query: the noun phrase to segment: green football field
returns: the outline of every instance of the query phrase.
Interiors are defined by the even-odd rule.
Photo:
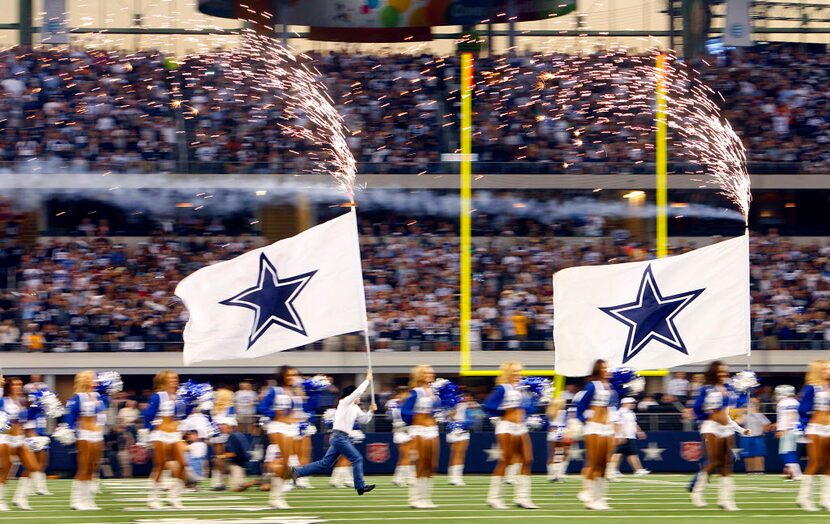
[[[294,490],[286,495],[294,510],[272,511],[267,504],[267,493],[252,491],[237,493],[203,491],[184,494],[185,510],[150,510],[145,506],[146,480],[105,480],[97,502],[104,510],[95,512],[79,512],[68,509],[69,481],[49,481],[53,496],[31,496],[32,512],[14,510],[0,514],[0,523],[31,524],[90,524],[119,523],[155,524],[309,524],[317,522],[442,522],[503,523],[512,519],[527,522],[662,522],[700,524],[703,520],[736,523],[759,522],[779,523],[786,519],[799,523],[830,523],[830,512],[805,513],[795,507],[797,483],[785,483],[779,476],[737,476],[737,502],[742,511],[728,514],[716,507],[716,492],[710,487],[708,491],[709,508],[699,509],[691,507],[686,490],[688,475],[653,475],[642,478],[625,478],[610,485],[611,512],[592,512],[587,510],[575,499],[580,480],[572,476],[564,483],[547,483],[541,475],[534,478],[533,498],[541,508],[537,510],[513,508],[503,511],[492,510],[484,504],[489,477],[481,476],[466,476],[466,487],[445,487],[445,477],[437,478],[433,500],[440,508],[433,510],[412,510],[406,504],[406,489],[392,486],[389,477],[377,477],[368,479],[380,486],[374,491],[359,498],[352,489],[332,489],[324,478],[312,479],[315,489]],[[9,482],[6,500],[11,498],[15,482]],[[512,494],[512,488],[507,487],[506,494]]]

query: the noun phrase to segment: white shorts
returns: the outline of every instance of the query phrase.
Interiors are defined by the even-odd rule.
[[[221,434],[215,436],[211,438],[209,442],[212,444],[225,444],[228,440],[228,436],[227,434],[223,434],[219,433]]]
[[[177,431],[175,432],[165,432],[158,430],[154,430],[150,432],[149,438],[149,442],[160,442],[166,444],[174,444],[182,441],[183,437],[182,432]]]
[[[8,446],[12,448],[19,448],[24,445],[25,440],[23,435],[14,436],[6,434],[0,434],[0,445],[4,445]]]
[[[446,439],[447,443],[454,443],[458,442],[467,441],[470,439],[470,433],[467,431],[454,431],[446,434]]]
[[[103,431],[79,430],[77,432],[77,441],[99,442],[103,442]]]
[[[295,438],[299,437],[299,428],[298,424],[294,423],[288,423],[272,421],[268,424],[267,431],[268,434],[280,434]]]
[[[712,420],[705,420],[700,427],[700,434],[713,434],[720,438],[726,438],[732,436],[735,432],[731,426],[721,424]]]
[[[264,462],[268,463],[275,461],[280,455],[280,449],[278,445],[272,444],[266,448]]]
[[[409,433],[412,438],[418,438],[431,439],[439,437],[439,431],[438,426],[409,426]]]
[[[805,429],[805,435],[816,435],[822,437],[830,437],[830,425],[821,425],[813,423],[809,423]]]
[[[607,437],[613,437],[615,434],[615,424],[604,424],[596,422],[589,421],[584,424],[583,436],[593,435],[597,435]]]
[[[495,426],[495,435],[504,434],[508,434],[516,436],[524,435],[528,433],[528,429],[527,424],[510,422],[505,420],[499,420]]]
[[[408,430],[406,428],[402,430],[398,430],[394,431],[393,436],[393,443],[397,445],[404,444],[410,442],[412,438]]]

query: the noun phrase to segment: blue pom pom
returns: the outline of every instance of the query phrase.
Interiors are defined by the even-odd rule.
[[[189,380],[179,386],[177,394],[182,400],[188,404],[193,405],[203,402],[212,400],[214,395],[212,385],[208,383],[196,383],[190,380]]]
[[[631,368],[624,367],[618,368],[612,371],[609,381],[619,396],[624,396],[627,394],[636,394],[641,392],[645,388],[644,379],[641,377]]]
[[[530,377],[523,377],[519,384],[519,388],[527,390],[532,396],[541,401],[549,400],[552,395],[553,390],[552,385],[550,380],[545,378],[532,376]]]
[[[437,379],[432,385],[433,391],[439,399],[440,403],[440,409],[448,411],[454,409],[462,400],[462,392],[456,384],[446,379]]]
[[[464,432],[468,430],[467,424],[465,422],[457,421],[450,421],[447,425],[446,429],[447,433],[458,432]]]
[[[320,375],[315,375],[315,376],[304,380],[302,383],[303,390],[308,397],[328,390],[331,384],[327,377]]]

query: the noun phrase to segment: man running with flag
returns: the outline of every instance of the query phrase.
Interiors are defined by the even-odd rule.
[[[343,391],[336,410],[329,448],[322,459],[298,468],[292,468],[292,476],[295,482],[298,478],[330,472],[338,458],[343,454],[352,464],[355,489],[359,495],[372,491],[376,486],[365,484],[363,473],[363,458],[351,441],[349,434],[352,430],[356,421],[362,424],[368,423],[377,407],[374,402],[369,406],[369,411],[365,412],[361,409],[359,403],[361,397],[372,381],[372,372],[370,368],[366,374],[366,378],[358,387],[348,386]]]

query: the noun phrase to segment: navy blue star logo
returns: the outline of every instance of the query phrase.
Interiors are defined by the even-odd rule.
[[[276,269],[263,252],[260,258],[257,284],[228,299],[221,301],[221,305],[238,306],[253,310],[255,315],[248,341],[248,349],[273,325],[278,325],[307,337],[302,320],[294,307],[293,302],[302,291],[317,271],[313,271],[284,279],[279,278]]]
[[[688,356],[688,352],[674,322],[676,316],[706,289],[700,289],[664,297],[659,289],[650,265],[645,270],[639,286],[637,299],[633,302],[616,306],[598,308],[628,326],[629,330],[622,364],[625,364],[635,356],[652,340],[660,342]]]

